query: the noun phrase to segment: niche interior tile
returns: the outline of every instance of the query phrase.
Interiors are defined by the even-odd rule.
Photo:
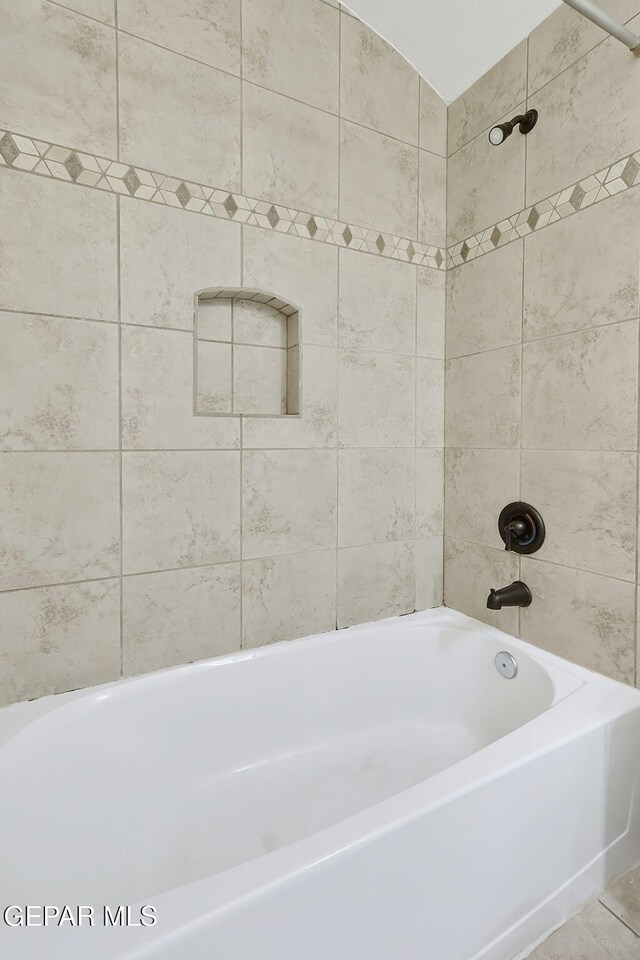
[[[122,441],[124,449],[203,449],[234,448],[239,446],[239,422],[237,418],[194,416],[194,347],[192,335],[186,332],[122,325]],[[204,347],[225,345],[204,343]],[[229,403],[231,402],[229,376]]]
[[[214,7],[208,0],[118,0],[118,18],[120,29],[202,62],[237,75],[240,73],[240,0],[216,0]]]
[[[122,512],[124,573],[134,573],[238,560],[240,550],[240,454],[232,451],[163,451],[159,452],[125,452],[122,466],[123,505]]]
[[[197,341],[197,374],[196,407],[197,413],[203,415],[211,415],[229,413],[233,412],[232,355],[232,349],[231,344],[203,341]]]
[[[416,450],[416,535],[425,538],[436,536],[442,537],[443,530],[444,498],[444,451],[440,449],[421,448]]]
[[[127,676],[231,653],[240,649],[240,564],[233,563],[182,570],[172,570],[123,578],[123,674]]]
[[[227,74],[121,32],[119,42],[120,133],[121,155],[124,162],[136,164],[233,191],[240,189],[240,80]],[[158,18],[155,12],[149,20]]]
[[[338,443],[340,447],[412,447],[415,441],[415,358],[387,354],[350,351],[339,351],[338,364],[339,393],[340,399]]]
[[[521,578],[529,586],[534,598],[531,606],[520,611],[520,627],[522,639],[585,667],[624,682],[633,683],[635,666],[634,633],[635,603],[635,584],[530,558],[524,556],[521,561]]]
[[[532,449],[607,449],[630,450],[636,448],[637,358],[637,321],[629,321],[572,334],[563,335],[525,344],[523,350],[523,446]]]
[[[358,251],[340,250],[339,332],[341,345],[360,349],[413,354],[415,349],[416,325],[416,268],[410,264],[364,255]]]
[[[349,222],[410,238],[417,235],[418,161],[417,148],[347,121],[341,121],[340,132],[341,145],[340,160],[340,216]]]
[[[447,300],[446,348],[448,359],[517,343],[521,340],[523,249],[521,240],[498,249],[489,256],[484,256],[446,272]]]
[[[527,138],[519,135],[509,139],[508,148],[498,149],[490,144],[487,135],[484,131],[451,156],[448,161],[448,194],[447,221],[448,243],[455,243],[473,235],[479,231],[512,215],[524,206],[525,145]],[[497,123],[510,118],[525,109],[525,105],[521,103],[509,111],[509,115],[493,117],[492,122]]]
[[[418,357],[416,361],[416,445],[424,447],[444,447],[444,397],[445,371],[444,364],[441,360]]]
[[[47,317],[0,313],[0,336],[3,346],[0,352],[0,450],[113,449],[118,448],[118,338],[116,325]]]
[[[248,227],[244,229],[243,246],[243,276],[245,285],[275,293],[298,306],[302,313],[302,342],[330,346],[336,345],[338,264],[338,249],[328,244],[315,243],[297,238]]]
[[[499,588],[518,578],[518,557],[501,549],[479,545],[467,541],[444,537],[444,605],[516,636],[518,627],[518,608],[506,608],[500,611],[487,610],[486,603],[490,588]]]
[[[636,150],[640,141],[640,111],[630,108],[631,104],[637,103],[640,83],[636,59],[625,54],[625,50],[616,39],[608,38],[531,97],[529,105],[537,109],[541,118],[534,135],[523,139],[527,141],[527,202],[542,199]],[[631,29],[640,30],[640,15],[629,24]],[[594,117],[606,117],[606,122],[594,124]]]
[[[447,104],[426,81],[420,78],[420,147],[443,157],[447,157]]]
[[[197,338],[203,340],[225,342],[232,342],[232,303],[231,299],[221,298],[223,299],[200,300],[197,305]]]
[[[0,78],[0,103],[2,107],[2,123],[10,129],[31,133],[55,143],[64,143],[109,157],[116,156],[116,107],[115,38],[113,29],[43,0],[2,0],[0,7],[2,26],[0,33],[0,60],[3,66]]]
[[[640,868],[627,874],[607,889],[600,899],[603,904],[640,937]]]
[[[445,355],[445,292],[447,276],[447,272],[420,266],[417,270],[417,355],[422,356],[442,359]]]
[[[526,97],[527,55],[527,41],[524,39],[449,106],[449,152],[453,153],[482,131],[496,123],[496,118],[509,113],[511,117],[517,113],[516,108]]]
[[[423,150],[419,150],[419,196],[418,219],[418,239],[424,243],[439,246],[445,246],[447,241],[446,232],[446,214],[447,192],[446,180],[447,162],[443,158]]]
[[[338,505],[339,510],[338,544],[342,547],[391,540],[409,539],[414,534],[414,506],[416,485],[415,474],[415,451],[411,449],[376,449],[372,450],[350,449],[339,451]]]
[[[443,602],[443,536],[432,536],[418,539],[414,542],[415,552],[415,573],[416,593],[415,604],[417,611],[441,606]]]
[[[520,346],[511,346],[474,355],[449,360],[446,365],[446,398],[445,402],[446,420],[445,430],[447,446],[464,447],[511,448],[518,446],[520,427]]]
[[[587,53],[607,36],[601,29],[576,11],[562,4],[536,28],[529,34],[529,95],[551,80]],[[637,0],[607,0],[599,6],[620,22],[625,22],[638,12]]]
[[[322,111],[245,82],[243,88],[243,160],[244,190],[249,196],[320,212],[323,216],[338,217],[338,119]]]
[[[524,339],[533,339],[637,317],[639,310],[638,264],[640,253],[640,240],[638,225],[640,220],[639,197],[633,190],[624,193],[557,223],[550,229],[529,235],[525,240],[524,323]],[[493,261],[496,254],[478,261]]]
[[[233,350],[234,368],[234,409],[236,413],[282,415],[287,413],[287,350],[269,347],[236,345]]]
[[[233,303],[233,341],[237,344],[247,344],[258,346],[286,348],[288,341],[288,329],[287,318],[268,304],[240,300]]]
[[[640,946],[636,935],[616,919],[601,903],[596,901],[587,906],[577,915],[554,933],[529,955],[528,960],[560,960],[560,958],[587,958],[593,960],[635,960]]]
[[[589,451],[554,451],[522,451],[522,499],[536,505],[544,518],[547,532],[545,542],[537,555],[540,559],[568,565],[619,578],[633,580],[635,576],[635,543],[622,534],[636,508],[636,453]]]
[[[0,456],[0,514],[3,519],[3,535],[0,544],[0,586],[2,590],[119,575],[119,522],[118,453],[4,453]]]
[[[397,541],[345,548],[338,550],[338,628],[412,612],[415,608],[415,588],[414,543]]]
[[[317,552],[244,561],[242,581],[243,615],[243,648],[249,648],[333,630],[336,625],[336,550]]]
[[[262,86],[333,113],[338,114],[339,96],[339,12],[316,0],[245,0],[243,7],[243,75],[245,79]]]
[[[194,297],[196,292],[211,287],[238,287],[240,283],[240,251],[241,229],[239,225],[203,216],[187,215],[181,211],[129,198],[121,198],[121,254],[122,322],[128,323],[193,330],[194,320]]]
[[[335,450],[282,450],[262,451],[256,450],[243,453],[242,498],[243,520],[243,558],[254,558],[336,547],[337,462]]]
[[[120,674],[120,592],[118,579],[90,583],[70,584],[0,594],[0,620],[3,626],[3,643],[0,649],[0,706],[11,703],[116,680]]]
[[[10,224],[10,231],[0,229],[0,307],[13,310],[116,321],[116,197],[34,176],[24,176],[5,170],[0,172],[0,223]]]
[[[337,352],[335,348],[325,347],[305,346],[302,357],[302,378],[303,392],[301,417],[282,419],[248,419],[243,422],[243,445],[244,449],[330,447],[336,447],[337,421]]]
[[[448,448],[445,455],[445,477],[446,499],[445,533],[447,537],[459,539],[464,538],[498,549],[503,545],[497,529],[497,521],[501,510],[508,503],[519,499],[520,452],[516,450],[493,450]],[[532,501],[539,507],[538,500]]]
[[[341,115],[350,120],[412,144],[418,144],[418,119],[419,75],[401,55],[365,24],[343,13],[341,31]]]

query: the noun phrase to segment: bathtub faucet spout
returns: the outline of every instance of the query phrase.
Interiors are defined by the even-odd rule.
[[[500,610],[504,606],[513,606],[526,607],[530,605],[532,601],[532,595],[530,590],[524,582],[518,580],[505,587],[496,590],[491,588],[490,593],[487,599],[487,608],[493,610]]]

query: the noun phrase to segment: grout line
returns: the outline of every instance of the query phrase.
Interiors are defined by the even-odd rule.
[[[635,500],[636,505],[635,522],[635,580],[637,584],[640,573],[639,543],[640,533],[640,421],[640,404],[639,400],[640,382],[640,323],[639,326],[637,345],[638,355],[636,369],[636,416],[637,424],[636,443],[637,447],[636,456],[636,477]],[[634,599],[634,661],[635,667],[634,671],[636,687],[640,685],[640,666],[638,652],[639,633],[638,626],[638,589],[636,588]],[[638,282],[640,289],[640,271],[639,269]]]
[[[524,317],[525,295],[525,242],[523,237],[521,262],[522,270],[521,277],[520,340],[519,413],[518,446],[518,499],[522,501],[523,471],[523,462],[522,449],[524,432],[523,428],[524,420]],[[523,196],[526,205],[528,149],[528,138],[525,136],[523,171]],[[525,113],[528,106],[527,94],[528,88],[529,50],[529,39],[527,35],[525,58]],[[521,638],[522,630],[522,608],[517,607],[517,636]],[[518,579],[522,580],[522,555],[517,554]]]
[[[119,56],[119,42],[118,15],[118,0],[114,0],[115,47],[115,100],[116,122],[116,158],[120,163],[121,151],[120,128],[120,79]]]
[[[633,933],[636,938],[640,940],[640,936],[636,930],[631,926],[621,917],[617,914],[600,898],[596,901],[612,916],[624,927],[632,933]]]
[[[118,325],[118,438],[119,454],[118,458],[119,468],[119,546],[120,568],[120,676],[124,675],[124,587],[123,580],[124,566],[123,543],[123,411],[122,374],[122,330],[120,322],[121,310],[120,223],[120,199],[119,196],[116,200],[116,281]]]
[[[240,650],[244,649],[244,559],[243,548],[244,526],[243,520],[244,512],[244,418],[240,415],[239,420],[239,489],[238,493],[239,499],[239,560],[240,564],[239,575],[240,599],[239,605],[240,609],[240,635],[239,642]],[[232,299],[231,304],[232,373],[232,408],[235,408],[235,398],[236,394],[235,386],[234,351],[234,303]],[[240,287],[244,286],[244,224],[240,232]],[[241,3],[241,23],[244,4]],[[244,164],[241,155],[241,170]],[[241,54],[241,70],[242,68],[242,52]]]

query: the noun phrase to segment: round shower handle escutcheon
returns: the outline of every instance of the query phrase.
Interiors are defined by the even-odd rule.
[[[545,538],[545,524],[538,510],[530,504],[522,501],[515,501],[504,507],[498,518],[498,530],[507,550],[521,554],[532,554],[541,548]]]

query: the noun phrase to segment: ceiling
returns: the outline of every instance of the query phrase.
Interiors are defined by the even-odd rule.
[[[453,101],[507,53],[556,8],[561,5],[561,0],[348,0],[346,6],[400,52],[447,102]]]

